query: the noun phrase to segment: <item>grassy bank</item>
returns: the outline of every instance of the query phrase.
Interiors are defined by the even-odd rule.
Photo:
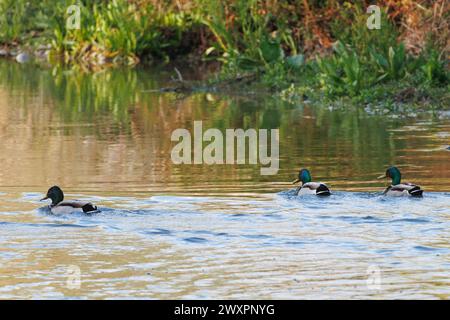
[[[370,30],[366,24],[370,14],[365,12],[371,1],[360,1],[355,4],[344,1],[322,1],[192,0],[168,1],[147,0],[77,1],[70,0],[30,2],[22,0],[5,0],[0,3],[0,46],[5,54],[23,51],[33,53],[54,63],[81,65],[89,70],[122,64],[132,65],[145,62],[158,62],[179,59],[186,61],[217,61],[221,63],[221,71],[211,83],[236,80],[240,87],[243,79],[248,83],[258,83],[282,94],[285,99],[310,98],[335,101],[348,99],[368,104],[383,101],[394,105],[402,102],[448,106],[449,72],[448,66],[449,48],[449,7],[446,1],[403,1],[397,5],[390,1],[376,1],[381,9],[381,28]],[[73,22],[74,11],[66,11],[74,3],[80,10],[80,28],[70,29],[67,25],[68,19]]]

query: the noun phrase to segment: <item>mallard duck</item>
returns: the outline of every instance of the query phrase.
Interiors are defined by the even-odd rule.
[[[401,183],[401,175],[400,171],[397,167],[393,166],[388,168],[384,174],[378,177],[378,179],[388,178],[392,178],[392,184],[385,189],[383,193],[384,195],[393,196],[405,196],[422,197],[423,191],[420,187],[414,184],[408,183]]]
[[[325,184],[318,182],[312,182],[311,173],[306,169],[301,169],[299,173],[298,178],[292,183],[295,184],[301,182],[303,183],[296,189],[296,195],[312,194],[322,196],[327,196],[331,194],[330,190]]]
[[[87,213],[91,213],[97,211],[97,207],[92,204],[93,203],[79,201],[75,200],[76,201],[64,201],[64,194],[60,187],[56,186],[52,186],[48,191],[45,197],[41,201],[47,200],[51,198],[52,202],[48,207],[51,213],[56,214],[67,214],[79,212]]]

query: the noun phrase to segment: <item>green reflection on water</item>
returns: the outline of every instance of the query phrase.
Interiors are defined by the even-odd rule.
[[[4,126],[14,118],[14,123],[33,128],[33,135],[16,139],[9,137],[24,127],[9,128],[8,134],[3,133],[3,152],[14,150],[13,144],[32,146],[34,156],[18,160],[22,166],[32,168],[36,159],[45,159],[49,166],[58,166],[61,162],[78,174],[73,186],[79,186],[80,181],[91,181],[95,190],[94,180],[109,181],[111,189],[115,189],[108,168],[116,168],[116,179],[123,179],[121,188],[126,189],[131,180],[136,190],[146,189],[143,185],[169,192],[271,192],[287,188],[300,167],[309,167],[315,179],[328,182],[335,188],[355,190],[379,190],[385,183],[374,180],[390,164],[399,165],[408,179],[424,185],[431,190],[450,190],[449,153],[443,146],[448,143],[449,119],[437,114],[424,113],[414,118],[398,118],[394,116],[370,115],[361,107],[335,110],[327,106],[312,106],[306,103],[291,104],[269,94],[240,96],[205,93],[197,93],[190,96],[172,93],[159,93],[156,89],[170,85],[171,71],[166,69],[113,69],[91,74],[56,67],[51,69],[0,61],[0,108],[5,116],[0,119]],[[170,140],[171,132],[178,128],[192,129],[193,120],[203,120],[203,129],[214,127],[224,131],[228,128],[280,128],[280,170],[276,176],[260,176],[259,166],[244,166],[172,165],[169,152],[174,144]],[[64,146],[68,146],[64,152],[80,153],[87,152],[96,156],[77,159],[60,154]],[[39,178],[28,185],[47,185],[54,177],[50,175]],[[90,149],[78,141],[88,138],[102,145],[96,144]],[[26,183],[30,179],[17,169],[15,173]],[[56,139],[58,147],[48,147]],[[115,155],[109,154],[114,146]]]

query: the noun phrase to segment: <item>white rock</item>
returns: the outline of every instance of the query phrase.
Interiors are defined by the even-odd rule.
[[[29,54],[22,52],[23,53],[19,53],[16,57],[16,61],[19,63],[25,63],[29,61],[30,59],[30,58]]]

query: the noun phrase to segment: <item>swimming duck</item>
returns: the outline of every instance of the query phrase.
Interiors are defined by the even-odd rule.
[[[301,182],[303,183],[296,189],[296,195],[311,194],[322,196],[327,196],[331,194],[330,190],[325,184],[318,182],[312,182],[311,173],[306,169],[301,169],[299,173],[298,178],[292,183],[295,184]]]
[[[92,204],[93,203],[79,201],[75,200],[76,201],[64,201],[64,195],[62,190],[57,186],[52,186],[48,191],[45,197],[40,201],[51,199],[52,203],[48,207],[51,213],[56,214],[68,214],[78,212],[91,213],[97,210],[97,207]]]
[[[406,196],[421,197],[423,193],[423,190],[421,190],[420,186],[415,185],[410,183],[401,183],[401,175],[400,171],[397,167],[393,166],[388,168],[384,174],[378,177],[378,179],[388,178],[392,178],[392,184],[385,189],[383,193],[384,195],[393,196]]]

